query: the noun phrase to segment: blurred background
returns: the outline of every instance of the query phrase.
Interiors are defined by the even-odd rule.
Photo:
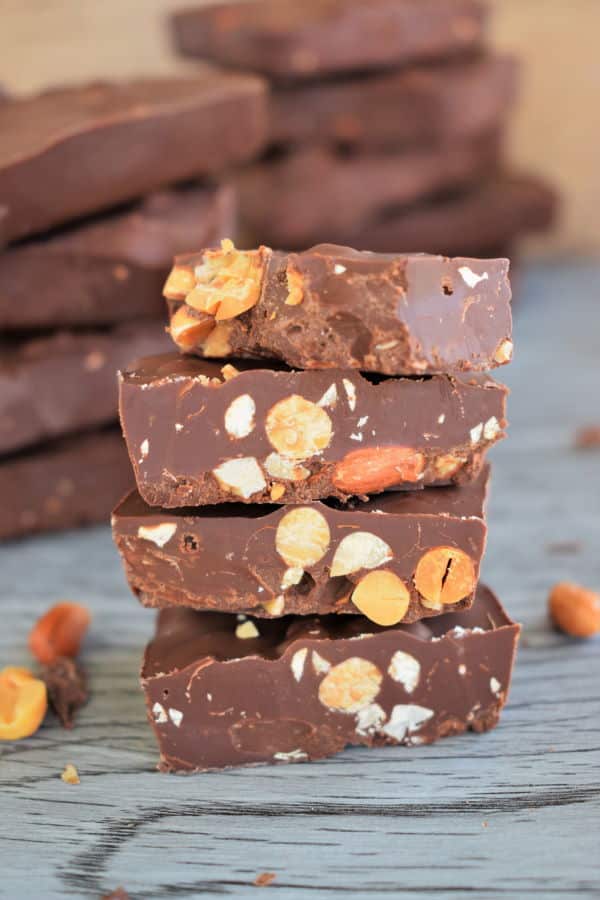
[[[495,48],[515,53],[522,63],[518,103],[512,116],[508,139],[508,153],[516,165],[544,176],[561,191],[561,214],[552,232],[527,242],[528,252],[551,254],[600,254],[600,227],[597,212],[600,202],[600,168],[597,161],[600,144],[600,109],[596,90],[600,79],[600,58],[597,47],[600,30],[600,3],[595,0],[491,0],[490,39]],[[0,0],[0,83],[15,93],[36,91],[57,83],[71,83],[81,80],[189,70],[193,65],[177,56],[165,22],[169,13],[186,5],[182,0],[61,0]]]
[[[160,289],[174,255],[212,244],[227,235],[246,247],[264,243],[293,251],[324,241],[379,251],[423,251],[476,256],[510,255],[516,287],[522,260],[584,259],[600,255],[600,166],[599,54],[600,4],[597,0],[455,0],[460,13],[454,41],[385,61],[314,72],[303,57],[299,71],[272,68],[258,27],[227,1],[206,18],[206,3],[188,1],[188,14],[176,17],[183,0],[0,0],[0,140],[8,136],[8,164],[21,129],[37,140],[54,139],[53,103],[66,123],[77,121],[78,109],[117,102],[86,83],[147,77],[165,79],[138,103],[176,108],[182,92],[202,110],[208,66],[243,69],[262,77],[244,114],[258,129],[248,147],[248,133],[228,130],[222,166],[214,164],[221,148],[202,144],[203,116],[196,116],[192,165],[164,178],[159,164],[139,174],[146,189],[97,198],[67,214],[44,208],[43,189],[35,212],[41,224],[7,236],[0,255],[0,540],[105,520],[132,480],[117,424],[115,371],[139,356],[169,350]],[[310,3],[266,0],[255,8],[275,10],[279,28],[289,16],[298,26]],[[424,3],[425,18],[414,31],[427,40],[435,30],[434,6]],[[67,89],[40,114],[34,95],[65,85]],[[343,28],[326,35],[327,51],[344,44]],[[0,144],[0,211],[12,205],[2,195],[2,153]],[[74,155],[68,164],[74,171],[91,163]],[[163,138],[158,114],[153,125],[157,146]],[[174,75],[195,78],[184,90]],[[263,99],[263,120],[252,105]],[[11,191],[10,171],[3,190]]]

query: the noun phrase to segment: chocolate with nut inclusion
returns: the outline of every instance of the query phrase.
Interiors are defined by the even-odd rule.
[[[294,371],[260,362],[236,361],[234,365],[173,354],[144,359],[120,375],[120,408],[122,424],[139,491],[147,504],[171,508],[222,503],[226,501],[299,503],[332,496],[344,500],[353,495],[365,497],[392,488],[411,488],[468,481],[478,473],[485,450],[503,435],[506,389],[485,375],[374,379],[350,370]]]
[[[179,348],[205,357],[260,356],[275,358],[302,369],[350,368],[390,375],[449,373],[459,371],[480,371],[508,363],[512,356],[509,266],[508,259],[481,260],[413,254],[375,254],[324,244],[300,253],[277,252],[265,247],[250,251],[237,251],[230,241],[223,241],[221,250],[207,250],[177,259],[163,292],[169,301],[171,335]]]
[[[344,508],[335,502],[283,507],[228,505],[171,511],[147,506],[135,491],[122,501],[113,514],[113,534],[124,563],[129,585],[145,606],[179,606],[268,617],[290,614],[362,613],[382,626],[408,622],[469,606],[473,599],[486,537],[484,509],[488,478],[487,468],[474,483],[458,487],[434,488],[417,492],[387,492],[366,503],[352,503]]]
[[[381,629],[362,616],[286,617],[269,621],[240,620],[237,616],[180,609],[162,610],[158,619],[156,635],[146,649],[142,677],[148,712],[160,749],[160,770],[190,772],[242,765],[314,760],[336,753],[349,744],[375,745],[428,743],[470,729],[480,732],[495,726],[507,698],[519,631],[490,590],[480,585],[473,609],[409,625]]]

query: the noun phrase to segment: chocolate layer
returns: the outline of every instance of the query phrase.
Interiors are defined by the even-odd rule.
[[[119,84],[98,83],[77,87],[58,89],[30,98],[15,100],[0,106],[0,199],[0,245],[140,196],[176,181],[214,173],[254,156],[266,138],[266,95],[263,83],[254,77],[208,71],[193,77],[138,80]]]
[[[31,240],[0,254],[0,329],[13,330],[109,325],[142,317],[163,317],[164,309],[160,294],[174,255],[198,245],[199,239],[211,246],[236,229],[236,207],[234,190],[230,187],[222,185],[191,188],[157,193],[127,210],[107,215],[37,240]]]
[[[50,443],[27,453],[16,455],[0,461],[0,540],[20,537],[37,532],[61,530],[99,522],[108,522],[111,510],[117,501],[132,485],[131,471],[121,436],[116,428],[96,431]]]
[[[121,325],[107,332],[85,333],[65,332],[20,343],[3,345],[0,363],[0,453],[4,454],[57,437],[114,421],[117,416],[117,396],[116,371],[133,358],[166,349],[168,341],[160,322],[149,321],[130,325]]]
[[[178,49],[185,54],[216,60],[222,63],[265,73],[275,78],[304,79],[335,72],[372,69],[449,56],[471,50],[480,45],[483,37],[484,5],[476,0],[374,0],[367,4],[359,0],[258,0],[254,2],[232,1],[224,3],[210,3],[182,10],[173,17],[173,27]]]
[[[507,259],[447,258],[422,254],[375,254],[332,245],[320,245],[301,253],[280,253],[267,248],[241,253],[225,243],[221,251],[206,251],[177,259],[164,291],[170,303],[172,336],[181,348],[206,356],[270,356],[304,369],[351,368],[391,375],[426,374],[489,369],[510,361],[512,355],[510,297]]]
[[[557,210],[557,194],[543,181],[528,175],[520,176],[507,173],[467,191],[401,210],[392,211],[376,223],[372,223],[356,232],[351,242],[374,252],[393,252],[398,245],[416,251],[423,247],[429,248],[431,252],[453,255],[457,254],[494,255],[499,247],[510,245],[527,233],[542,231],[552,226]]]
[[[121,420],[139,491],[146,502],[153,506],[174,507],[214,504],[227,501],[299,503],[331,496],[344,500],[353,495],[365,497],[392,488],[410,488],[470,480],[479,470],[485,450],[504,434],[506,389],[486,376],[370,379],[354,371],[335,370],[302,372],[268,367],[265,363],[240,361],[221,370],[221,363],[173,354],[143,360],[119,375]]]
[[[177,609],[162,610],[158,618],[156,636],[147,647],[141,676],[148,712],[160,749],[161,771],[189,772],[243,765],[313,760],[332,755],[348,745],[421,744],[468,730],[483,731],[495,726],[507,698],[519,631],[489,589],[480,586],[474,608],[412,625],[380,629],[362,616],[290,617],[267,621],[240,620],[232,615]]]
[[[135,491],[120,503],[113,514],[113,537],[122,556],[130,586],[144,605],[161,607],[176,606],[266,616],[357,613],[353,591],[362,582],[364,587],[356,596],[361,609],[369,618],[383,623],[410,622],[469,606],[472,602],[485,543],[484,507],[488,478],[487,468],[473,484],[414,492],[388,492],[364,504],[357,503],[346,507],[321,503],[295,507],[264,507],[224,506],[172,511],[148,506]],[[389,584],[389,598],[362,606],[363,591],[382,591]],[[427,571],[428,560],[436,571]],[[461,566],[462,577],[454,578]]]
[[[514,59],[507,57],[487,55],[477,59],[459,60],[391,72],[275,89],[272,94],[270,116],[270,141],[278,146],[292,143],[327,142],[355,148],[395,148],[414,145],[428,146],[442,144],[499,130],[514,100],[517,71]]]
[[[332,242],[331,234],[342,244],[349,242],[354,232],[390,208],[414,203],[443,191],[467,187],[494,173],[498,165],[499,143],[496,137],[487,135],[482,138],[396,152],[374,152],[345,156],[325,147],[306,147],[291,152],[278,159],[271,159],[246,167],[235,180],[239,193],[241,223],[256,244],[268,244],[279,248],[302,249],[322,241]]]

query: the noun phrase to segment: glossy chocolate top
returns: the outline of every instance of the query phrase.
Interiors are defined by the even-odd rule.
[[[261,148],[266,136],[266,93],[264,84],[257,77],[207,71],[192,77],[145,79],[119,83],[96,83],[53,90],[36,96],[11,101],[0,106],[0,245],[135,198],[172,183],[218,171],[252,156]]]

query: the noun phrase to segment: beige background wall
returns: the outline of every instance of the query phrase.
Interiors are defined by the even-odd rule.
[[[560,225],[553,236],[534,248],[546,252],[600,252],[600,4],[600,0],[491,0],[494,8],[493,35],[497,46],[516,51],[524,60],[521,104],[515,116],[509,142],[509,154],[516,163],[547,175],[561,190],[565,198]],[[141,73],[167,72],[182,65],[173,55],[162,21],[169,10],[185,5],[184,0],[0,0],[0,82],[14,92],[28,92],[51,84],[85,78],[122,76]]]

